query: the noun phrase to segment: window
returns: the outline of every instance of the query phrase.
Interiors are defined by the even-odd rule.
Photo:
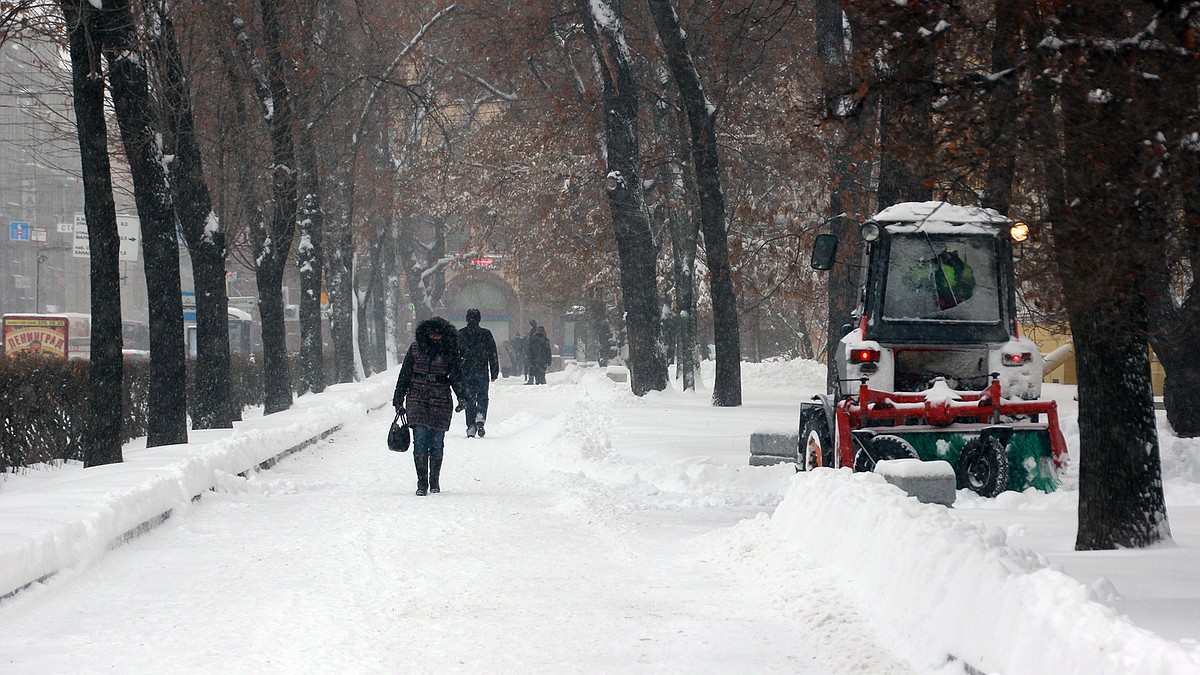
[[[887,321],[984,323],[997,325],[1001,320],[1001,303],[996,265],[997,242],[994,236],[983,234],[976,235],[916,233],[894,235],[891,239],[888,267],[884,290],[883,319]]]

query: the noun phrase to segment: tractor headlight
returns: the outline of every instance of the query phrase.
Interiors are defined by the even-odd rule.
[[[1023,222],[1015,222],[1010,228],[1010,235],[1013,241],[1019,243],[1025,242],[1029,237],[1030,233],[1030,229],[1029,225]]]
[[[863,240],[867,242],[872,242],[877,240],[880,235],[880,229],[879,224],[872,220],[868,220],[860,226],[860,235]]]

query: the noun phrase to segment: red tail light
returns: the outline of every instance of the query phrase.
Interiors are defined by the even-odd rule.
[[[880,351],[871,349],[852,349],[850,352],[850,362],[854,364],[867,363],[877,363],[880,359]]]
[[[1018,354],[1006,353],[1002,355],[1002,361],[1005,366],[1019,366],[1027,364],[1032,361],[1032,353],[1028,352]]]

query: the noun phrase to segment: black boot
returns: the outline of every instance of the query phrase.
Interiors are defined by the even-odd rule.
[[[430,454],[426,453],[422,453],[414,452],[413,454],[417,477],[417,486],[416,495],[421,496],[425,496],[428,492],[429,485],[428,480]]]
[[[429,493],[440,493],[440,486],[439,481],[441,468],[443,459],[443,455],[429,455]]]

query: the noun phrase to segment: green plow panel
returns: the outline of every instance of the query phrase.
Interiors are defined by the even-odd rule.
[[[1054,492],[1056,485],[1052,465],[1052,455],[1048,431],[1036,429],[1020,429],[1014,431],[1006,448],[1009,462],[1009,477],[1007,489],[1017,491],[1032,487],[1045,492]],[[888,434],[902,437],[910,443],[923,461],[944,460],[957,468],[957,461],[962,449],[967,442],[979,436],[978,432],[929,431],[907,433],[897,430],[888,430]]]

